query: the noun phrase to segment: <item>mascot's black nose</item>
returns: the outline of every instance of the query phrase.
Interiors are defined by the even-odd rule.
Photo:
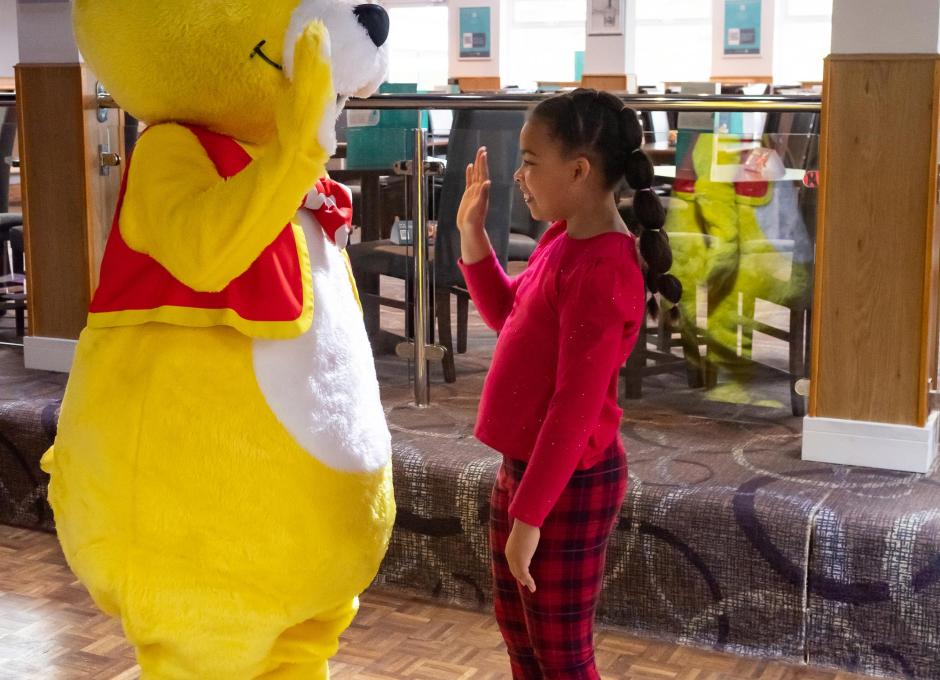
[[[362,4],[355,7],[353,11],[357,18],[357,20],[367,31],[373,43],[378,47],[382,46],[387,39],[389,31],[389,18],[387,13],[383,7],[375,4]]]

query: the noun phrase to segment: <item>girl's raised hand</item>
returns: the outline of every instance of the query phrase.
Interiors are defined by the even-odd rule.
[[[474,163],[468,164],[466,171],[466,188],[459,206],[456,220],[458,229],[463,233],[478,233],[483,231],[488,210],[490,184],[487,161],[487,152],[485,147],[480,147],[477,151]]]

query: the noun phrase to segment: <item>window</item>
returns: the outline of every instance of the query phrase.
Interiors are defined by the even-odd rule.
[[[682,21],[695,20],[710,21],[712,13],[711,8],[711,3],[698,0],[671,0],[667,3],[656,0],[638,0],[636,9],[638,21]]]
[[[512,5],[512,15],[514,24],[531,24],[538,25],[563,23],[568,24],[579,24],[583,26],[585,22],[585,3],[569,0],[513,0]]]
[[[786,9],[785,14],[791,17],[800,17],[805,18],[809,17],[826,18],[831,21],[832,7],[832,0],[780,0],[784,2]]]
[[[581,0],[503,0],[503,11],[509,11],[508,34],[503,43],[504,53],[500,56],[502,82],[506,85],[533,87],[537,81],[570,81],[574,79],[575,69],[575,52],[585,50],[585,26],[586,4]]]
[[[774,81],[784,84],[805,81],[821,81],[823,77],[823,59],[829,54],[831,46],[832,0],[777,0],[784,5],[777,14],[774,41]]]
[[[708,81],[711,75],[712,57],[712,3],[704,0],[671,0],[667,3],[660,0],[637,0],[636,57],[636,72],[639,85],[654,85],[661,82],[688,81]]]
[[[397,6],[387,3],[386,8],[390,17],[389,50],[389,68],[388,81],[393,82],[417,82],[419,90],[445,89],[448,78],[448,10],[446,5],[435,5]]]

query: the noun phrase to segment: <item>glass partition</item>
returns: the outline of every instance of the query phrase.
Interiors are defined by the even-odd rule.
[[[650,404],[678,402],[683,409],[714,415],[745,407],[772,418],[805,413],[801,381],[808,373],[816,215],[819,112],[819,98],[751,97],[624,97],[625,104],[636,106],[644,132],[644,150],[655,164],[655,191],[666,208],[666,226],[674,256],[673,273],[682,281],[684,294],[674,310],[666,303],[656,319],[649,318],[635,350],[621,373],[621,392],[626,406],[635,398]],[[466,288],[456,264],[460,246],[454,218],[464,186],[464,169],[478,146],[487,145],[494,183],[487,229],[500,263],[512,276],[521,272],[547,225],[532,219],[511,177],[519,162],[518,135],[534,97],[436,97],[419,95],[367,102],[377,110],[414,105],[430,134],[425,156],[447,161],[444,175],[427,179],[428,211],[433,234],[430,253],[433,322],[426,339],[445,349],[445,360],[431,364],[432,382],[454,381],[458,390],[466,373],[477,374],[490,358],[496,336],[483,325],[470,304],[466,313]],[[393,336],[414,337],[410,325],[414,269],[408,228],[413,214],[407,178],[396,177],[391,167],[350,168],[340,156],[357,154],[354,135],[330,165],[332,177],[362,187],[371,171],[381,173],[377,191],[362,191],[362,207],[355,220],[362,227],[349,253],[364,299],[369,328],[378,354],[394,352]],[[620,210],[626,222],[633,226],[632,189],[624,185],[620,194]],[[382,131],[383,145],[407,140],[410,130],[389,128]]]
[[[666,229],[674,255],[673,271],[685,288],[678,308],[651,333],[659,352],[682,350],[689,387],[703,386],[703,399],[731,404],[748,404],[805,414],[805,399],[797,382],[808,375],[809,342],[816,222],[818,142],[818,113],[793,113],[771,117],[750,132],[729,132],[720,124],[711,129],[677,129],[673,163],[656,165],[660,193],[667,207]]]

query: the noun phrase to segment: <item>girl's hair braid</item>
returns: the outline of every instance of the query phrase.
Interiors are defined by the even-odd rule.
[[[547,125],[550,135],[561,144],[566,155],[584,154],[598,164],[609,187],[614,189],[624,178],[634,190],[633,208],[638,224],[628,226],[639,235],[641,256],[646,266],[646,286],[652,294],[648,302],[649,313],[655,318],[658,312],[655,294],[660,294],[675,305],[681,299],[682,287],[677,278],[667,273],[672,266],[672,254],[667,235],[664,231],[665,209],[651,187],[654,177],[654,167],[650,159],[642,150],[642,129],[635,111],[625,106],[619,98],[607,92],[590,89],[579,89],[543,100],[533,109],[530,117]]]

